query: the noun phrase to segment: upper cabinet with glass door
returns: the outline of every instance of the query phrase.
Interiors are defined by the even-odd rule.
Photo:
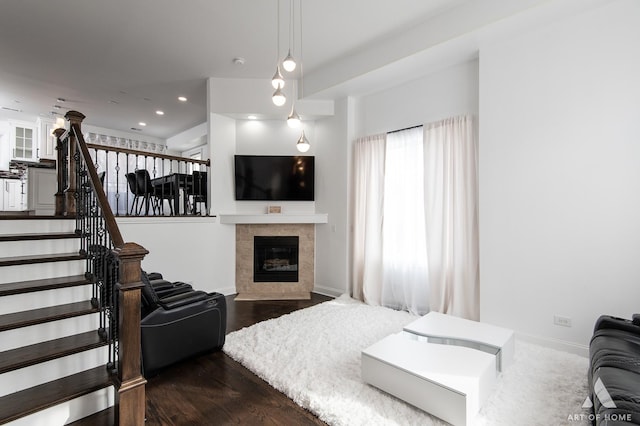
[[[10,121],[12,149],[12,159],[28,161],[38,161],[38,147],[37,128],[35,124],[26,122],[14,121]]]
[[[37,156],[40,159],[51,159],[55,160],[57,155],[56,150],[56,138],[52,131],[57,128],[55,120],[43,118],[38,118],[39,138],[39,143],[37,144],[39,148]]]

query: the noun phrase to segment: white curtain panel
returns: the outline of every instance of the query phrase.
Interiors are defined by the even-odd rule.
[[[382,305],[419,314],[426,314],[429,310],[429,285],[425,229],[425,204],[423,136],[423,128],[419,127],[387,134],[385,163],[382,247],[383,270],[382,279]]]
[[[353,297],[372,305],[380,305],[382,288],[382,228],[384,189],[385,134],[358,139],[355,143],[354,154],[354,204],[353,263]]]
[[[478,203],[478,152],[472,116],[461,116],[424,126],[424,169],[427,248],[430,289],[430,309],[436,311],[475,320],[479,320]]]
[[[448,119],[417,128],[359,139],[355,143],[354,170],[353,297],[372,305],[380,305],[404,310],[420,315],[432,310],[475,320],[479,319],[478,203],[477,148],[473,117],[463,116]]]

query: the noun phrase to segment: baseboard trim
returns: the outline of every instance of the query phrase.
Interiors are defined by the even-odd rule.
[[[335,298],[340,296],[346,292],[342,291],[332,288],[321,286],[316,285],[311,292]]]
[[[237,293],[235,287],[227,287],[225,288],[218,288],[213,291],[215,291],[222,294],[226,296],[234,295]]]
[[[585,345],[580,345],[575,343],[554,339],[531,335],[525,333],[515,332],[516,339],[546,347],[574,354],[585,357],[589,357],[589,347]]]

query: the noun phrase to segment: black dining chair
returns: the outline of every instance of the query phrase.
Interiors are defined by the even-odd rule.
[[[205,204],[205,215],[208,210],[207,180],[207,172],[193,171],[191,181],[186,188],[186,193],[189,198],[190,210],[193,215],[202,214],[198,211],[197,206],[200,202]]]
[[[135,215],[140,215],[143,207],[145,207],[145,215],[149,215],[150,206],[155,214],[158,208],[157,201],[154,194],[154,188],[151,182],[147,169],[139,169],[132,173],[127,173],[126,177],[130,192],[134,195],[133,203],[129,213],[131,216],[135,210]]]
[[[164,200],[168,201],[171,216],[175,215],[174,214],[173,201],[175,197],[175,193],[174,186],[170,183],[153,183],[149,177],[148,172],[144,178],[145,185],[149,185],[153,186],[153,194],[156,198],[157,203],[156,205],[160,214],[164,216]]]

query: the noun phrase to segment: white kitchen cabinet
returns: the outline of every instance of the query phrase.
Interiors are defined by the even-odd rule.
[[[56,169],[33,167],[28,168],[28,210],[33,212],[37,215],[52,215],[55,211],[55,195],[57,191],[57,174]]]
[[[10,137],[12,149],[11,158],[15,160],[32,161],[37,161],[38,149],[38,127],[33,123],[12,120],[9,122],[10,126]]]
[[[21,211],[26,210],[26,188],[21,179],[0,179],[0,184],[2,187],[2,211]]]
[[[38,141],[39,149],[38,147],[37,158],[54,160],[57,158],[56,151],[56,137],[52,133],[56,126],[55,120],[40,118],[38,120],[38,131],[39,129]]]

